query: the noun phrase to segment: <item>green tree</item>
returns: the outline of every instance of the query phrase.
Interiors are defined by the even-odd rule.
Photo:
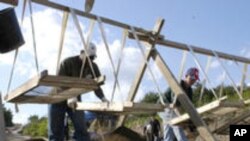
[[[13,126],[13,120],[12,122],[13,116],[12,112],[8,109],[5,108],[3,104],[3,109],[4,115],[5,125],[6,127],[10,127]]]
[[[28,124],[25,125],[23,130],[22,133],[22,134],[31,136],[36,137],[47,137],[47,131],[48,133],[47,124],[48,122],[46,117],[39,118],[37,115],[34,115],[29,117],[29,121]]]
[[[201,106],[205,104],[209,103],[215,99],[214,95],[213,95],[212,91],[205,87],[204,86],[203,93],[201,96],[202,84],[201,83],[197,83],[193,89],[193,101],[192,101],[196,107],[199,106]],[[201,97],[201,100],[200,98]]]
[[[152,92],[150,92],[146,94],[143,98],[143,99],[140,100],[140,103],[157,103],[157,102],[159,98],[158,93]]]

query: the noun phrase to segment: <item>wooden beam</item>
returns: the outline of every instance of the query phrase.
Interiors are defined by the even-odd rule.
[[[163,38],[165,36],[160,36],[155,42],[160,45],[164,45],[162,46],[167,47],[178,49],[189,51],[189,50],[188,46],[192,47],[194,52],[197,53],[205,55],[214,56],[213,51],[211,50],[196,46],[186,44],[173,41],[169,40],[167,40]],[[250,64],[250,60],[249,58],[237,56],[229,54],[223,53],[224,52],[215,51],[218,55],[221,58],[229,60],[236,61],[248,64]],[[151,42],[152,41],[148,38],[151,36],[142,35],[139,35],[138,38],[143,41],[147,41]],[[134,39],[133,35],[129,34],[128,38]]]
[[[163,105],[159,104],[140,103],[138,103],[128,102],[128,101],[123,103],[119,102],[104,103],[102,102],[78,102],[77,105],[76,110],[84,110],[102,112],[108,112],[122,114],[127,114],[132,113],[137,114],[146,113],[150,113],[163,112],[165,107]]]
[[[210,103],[205,105],[198,108],[197,109],[197,113],[198,111],[199,115],[201,115],[208,112],[216,109],[216,108],[220,107],[221,101],[225,100],[226,98],[227,97],[223,97],[219,99]],[[177,124],[181,124],[179,123],[186,121],[190,119],[190,116],[188,114],[184,114],[179,117],[177,117],[169,121],[168,123],[173,125]]]
[[[138,70],[134,80],[131,86],[127,99],[127,101],[133,101],[137,92],[143,76],[145,72],[147,66],[146,62],[143,61]],[[153,32],[155,32],[156,35],[159,35],[162,28],[164,24],[164,20],[162,19],[158,19],[154,27]],[[148,45],[150,48],[150,49],[146,51],[146,58],[147,60],[145,61],[149,61],[151,52],[151,49],[154,48],[155,44],[153,42],[152,44],[148,44]],[[125,116],[121,116],[119,119],[119,123],[118,121],[117,126],[119,126],[123,125],[126,117]]]
[[[242,75],[241,83],[240,90],[241,95],[243,96],[243,92],[245,85],[244,87],[245,83],[245,82],[247,74],[248,68],[248,64],[244,64]]]
[[[33,90],[32,90],[28,93],[10,100],[8,102],[20,103],[24,104],[29,103],[38,104],[42,104],[57,103],[65,100],[69,98],[75,97],[81,94],[84,94],[88,92],[92,91],[92,89],[78,88],[70,88],[60,92],[55,92],[57,91],[52,92],[40,93],[36,95],[29,95],[27,94],[32,93]]]
[[[5,131],[5,127],[4,114],[2,100],[2,96],[0,92],[0,141],[5,141],[6,139]]]
[[[19,5],[18,4],[18,0],[0,0],[0,2],[1,2],[15,6]]]
[[[196,109],[190,100],[180,86],[174,75],[173,75],[171,71],[160,55],[157,50],[153,50],[155,51],[152,54],[152,56],[158,66],[165,78],[167,80],[170,87],[174,93],[177,97],[181,104],[181,105],[189,115],[190,116],[192,121],[197,128],[198,131],[200,135],[204,140],[209,141],[214,141],[216,140],[209,130],[207,126],[203,120],[200,117]]]
[[[76,77],[62,76],[48,75],[48,76],[41,78],[39,82],[39,85],[49,86],[60,87],[66,87],[83,88],[89,88],[96,89],[98,88],[98,84],[103,82],[104,81],[104,77],[102,76],[100,77],[99,82],[97,82],[92,79],[87,79],[83,78],[81,79]]]
[[[36,3],[39,4],[56,9],[69,12],[70,7],[69,7],[56,3],[46,0],[31,0],[31,1]],[[130,25],[123,23],[110,19],[104,17],[100,17],[101,21],[108,24],[119,27],[124,28],[130,30]],[[97,20],[97,17],[99,16],[85,12],[72,8],[75,12],[77,15],[92,19]],[[136,32],[139,32],[145,34],[152,34],[151,31],[148,31],[144,29],[137,27],[135,27]]]
[[[49,75],[48,76],[47,71],[43,71],[40,75],[36,76],[19,87],[12,91],[8,94],[6,95],[5,100],[9,102],[28,103],[54,103],[62,101],[72,97],[75,97],[81,94],[92,91],[99,88],[99,85],[103,84],[103,82],[105,79],[104,75],[94,80],[92,79],[82,79],[73,77],[63,76],[57,76]],[[46,89],[43,87],[47,87]]]
[[[186,44],[176,42],[168,40],[164,39],[166,40],[157,40],[156,43],[161,45],[165,45],[164,46],[178,49],[185,50],[189,51],[188,45]],[[218,55],[219,57],[224,59],[236,61],[244,63],[250,64],[250,59],[243,57],[233,55],[220,52],[216,51],[215,51]],[[193,49],[194,52],[206,55],[213,56],[214,56],[213,51],[208,49],[206,49],[199,47],[190,45]]]
[[[47,71],[44,71],[38,75],[34,77],[30,80],[26,82],[22,85],[14,90],[7,94],[6,94],[4,99],[7,101],[8,101],[15,98],[19,96],[23,93],[25,93],[31,89],[35,88],[35,86],[36,88],[38,84],[40,79],[45,76],[49,74],[48,73]]]

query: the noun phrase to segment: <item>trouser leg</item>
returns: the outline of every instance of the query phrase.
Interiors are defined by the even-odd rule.
[[[50,104],[48,108],[49,108],[48,119],[48,131],[49,141],[63,141],[64,135],[64,126],[65,110],[65,105],[63,104]]]
[[[87,131],[86,123],[84,117],[84,112],[82,111],[78,111],[78,110],[73,112],[72,109],[68,108],[68,114],[72,121],[73,125],[75,129],[75,133],[76,141],[90,141],[90,137],[88,132]]]

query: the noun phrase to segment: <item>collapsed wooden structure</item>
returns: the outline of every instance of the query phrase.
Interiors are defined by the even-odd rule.
[[[121,103],[78,103],[77,110],[83,110],[102,111],[125,114],[138,112],[139,111],[143,112],[154,111],[162,111],[167,106],[159,105],[150,105],[135,103],[133,102],[146,69],[149,68],[148,60],[153,59],[162,73],[171,88],[180,102],[182,107],[188,113],[170,121],[171,124],[179,124],[190,119],[197,128],[197,130],[202,138],[207,141],[215,141],[216,139],[212,132],[224,130],[225,126],[222,125],[218,128],[211,130],[201,117],[201,114],[209,113],[211,111],[215,112],[217,110],[221,108],[230,108],[229,111],[235,111],[235,108],[245,106],[242,95],[243,89],[243,85],[247,76],[247,68],[250,63],[250,59],[242,57],[227,54],[207,49],[167,40],[164,37],[160,32],[164,24],[164,19],[159,19],[156,23],[154,29],[151,31],[146,30],[119,22],[75,9],[55,3],[45,0],[30,0],[32,2],[60,10],[64,11],[64,17],[62,25],[62,31],[60,43],[61,47],[64,38],[64,34],[69,12],[73,15],[76,26],[78,21],[77,20],[76,15],[88,18],[89,19],[98,21],[101,28],[103,22],[123,29],[128,31],[128,37],[137,41],[139,47],[142,47],[141,41],[143,41],[147,49],[143,54],[144,60],[139,68],[128,95],[127,102]],[[214,57],[223,65],[220,61],[220,58],[234,61],[246,64],[245,65],[242,75],[241,87],[240,91],[236,87],[236,91],[241,102],[232,104],[225,101],[225,98],[221,98],[209,104],[197,109],[194,106],[180,86],[176,77],[174,76],[169,67],[155,47],[157,44],[166,47],[174,48],[190,52],[193,56],[199,68],[206,77],[206,73],[200,65],[196,57],[196,53]],[[40,74],[32,80],[8,94],[6,98],[7,102],[30,103],[52,103],[64,100],[68,98],[76,96],[88,91],[94,90],[102,81],[76,79],[56,76],[51,76],[47,74]],[[42,96],[36,91],[42,88],[44,90],[44,85],[50,87],[47,92],[42,92]],[[119,125],[123,124],[124,120],[126,119],[126,115],[121,115]],[[239,117],[223,124],[225,125],[233,121],[238,121],[243,118],[240,115]],[[57,89],[61,87],[65,87],[70,88],[59,92],[58,93]],[[78,28],[79,34],[82,34],[79,27]],[[83,45],[86,45],[82,36]],[[248,114],[243,116],[246,117],[250,115]],[[117,75],[115,70],[113,74]],[[227,112],[224,109],[223,112]]]

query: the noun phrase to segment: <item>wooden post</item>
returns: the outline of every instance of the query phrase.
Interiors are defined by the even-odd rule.
[[[173,75],[171,71],[160,55],[157,50],[155,50],[152,52],[152,56],[158,66],[165,78],[167,80],[170,87],[174,93],[175,94],[177,95],[179,102],[180,100],[181,105],[189,115],[192,121],[197,128],[198,131],[200,135],[204,140],[209,141],[216,141],[216,140],[211,133],[208,128],[204,121],[201,119],[196,109],[190,100],[180,86],[174,75]]]
[[[141,65],[138,70],[135,78],[130,89],[129,94],[127,100],[128,101],[133,101],[134,99],[140,84],[143,76],[146,69],[147,64],[143,61],[143,63]],[[163,26],[164,22],[164,20],[163,19],[159,19],[159,21],[158,19],[153,30],[153,32],[157,34],[157,36],[160,32]],[[150,48],[146,53],[146,56],[147,62],[150,58],[151,48],[154,48],[155,44],[149,44]],[[117,124],[117,126],[119,126],[123,125],[126,118],[126,116],[120,116],[119,120]]]
[[[245,81],[247,74],[248,66],[249,65],[245,63],[244,66],[242,76],[240,89],[240,93],[243,97],[243,92],[245,85],[244,87],[245,83]]]
[[[1,2],[15,6],[19,5],[18,4],[18,0],[0,0],[0,2]]]
[[[2,97],[0,92],[0,141],[5,141],[6,139],[5,133],[5,129],[4,114],[2,102]]]

